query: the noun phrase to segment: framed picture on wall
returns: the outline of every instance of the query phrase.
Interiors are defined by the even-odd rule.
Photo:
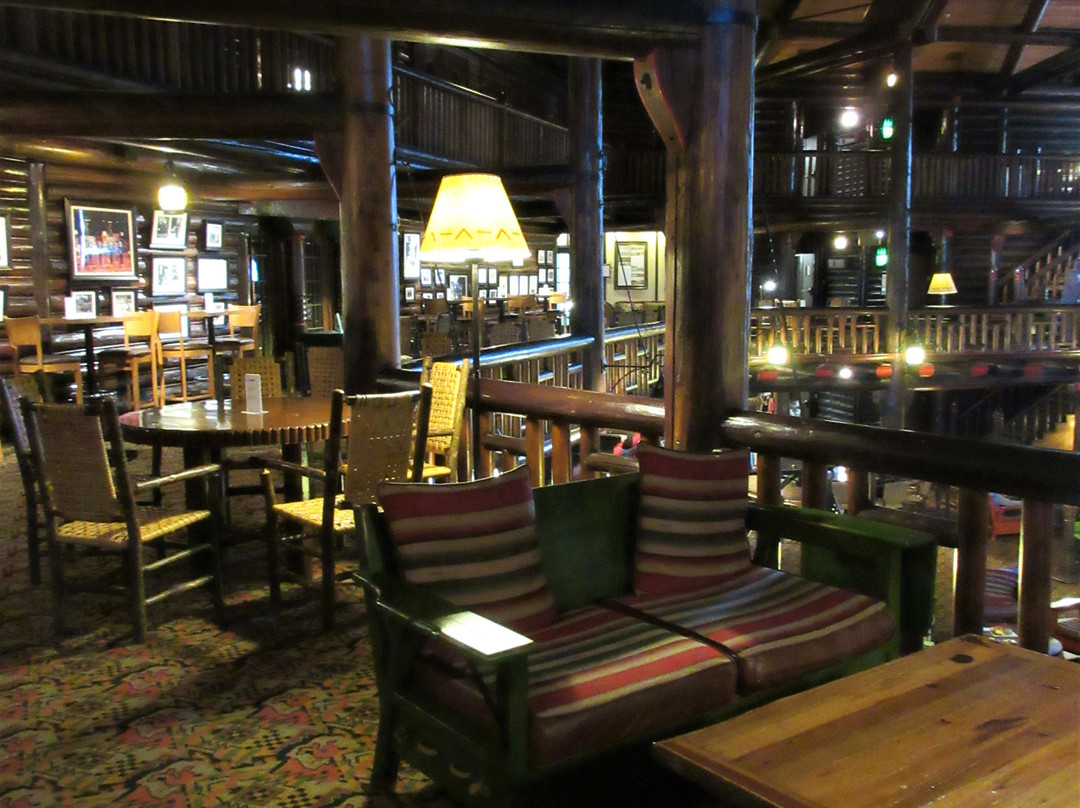
[[[420,263],[420,248],[421,238],[419,233],[403,233],[403,237],[402,257],[403,255],[402,274],[404,279],[409,280],[419,279],[421,270]]]
[[[135,290],[119,290],[115,289],[111,291],[111,314],[114,316],[121,316],[132,313],[136,311],[136,294]]]
[[[156,256],[152,258],[151,269],[151,296],[182,295],[186,293],[186,259],[181,256]]]
[[[477,281],[478,285],[487,285],[488,281],[488,269],[485,267],[477,267]]]
[[[635,289],[648,289],[648,244],[644,242],[616,242],[614,254],[615,271],[614,288]]]
[[[69,252],[72,280],[135,280],[136,274],[134,228],[134,212],[131,208],[110,207],[79,203],[65,200],[65,217],[69,239]]]
[[[211,251],[221,250],[223,246],[223,241],[224,225],[220,222],[206,222],[204,233],[204,250]]]
[[[184,249],[187,244],[187,212],[171,213],[155,209],[152,222],[150,248],[155,249]]]
[[[498,283],[498,279],[499,277],[497,269],[491,266],[488,271],[488,284],[495,287]]]
[[[421,286],[426,287],[432,286],[433,278],[432,269],[428,267],[421,267],[419,277]]]
[[[468,275],[461,273],[451,273],[448,275],[447,300],[458,300],[467,298],[469,295],[469,286]]]
[[[73,291],[71,295],[64,299],[66,319],[85,319],[97,317],[96,304],[96,292],[92,290],[83,290],[81,291]]]
[[[228,291],[228,267],[227,260],[222,258],[198,258],[197,263],[197,291],[201,293],[209,291]]]
[[[404,301],[409,302],[415,301],[416,289],[412,285],[404,287]]]
[[[2,322],[4,318],[5,312],[5,306],[6,290],[0,288],[0,322]]]
[[[10,218],[6,212],[0,212],[0,270],[6,270],[10,269]]]
[[[434,271],[434,281],[436,286],[445,286],[446,282],[446,270],[443,268],[436,268]]]

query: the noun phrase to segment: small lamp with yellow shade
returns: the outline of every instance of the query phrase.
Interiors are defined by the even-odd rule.
[[[420,246],[420,257],[423,262],[467,265],[471,267],[470,287],[473,312],[472,321],[472,361],[474,378],[479,380],[481,338],[483,323],[483,311],[479,297],[478,272],[480,263],[504,263],[523,260],[531,254],[500,177],[491,174],[470,173],[445,176],[441,181]],[[479,420],[477,410],[473,408],[472,431],[473,466],[479,453]]]
[[[947,272],[938,272],[933,274],[931,280],[927,293],[929,295],[937,295],[941,296],[941,303],[944,304],[946,295],[956,294],[958,291],[951,273]]]

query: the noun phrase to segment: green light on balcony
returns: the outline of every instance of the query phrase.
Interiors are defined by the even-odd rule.
[[[875,266],[880,267],[885,267],[888,263],[888,251],[886,245],[881,245],[876,248],[875,255]]]
[[[890,117],[885,117],[882,121],[880,132],[883,139],[888,140],[892,138],[894,133],[894,120]]]

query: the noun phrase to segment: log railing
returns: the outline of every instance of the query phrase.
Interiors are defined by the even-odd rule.
[[[1024,647],[1046,651],[1048,639],[1054,504],[1080,505],[1080,454],[815,420],[744,412],[730,415],[720,423],[720,436],[727,445],[746,446],[758,454],[758,500],[779,504],[781,458],[803,461],[803,505],[821,507],[828,467],[838,464],[861,471],[848,475],[854,481],[848,507],[853,513],[870,503],[868,473],[891,474],[960,488],[961,494],[956,530],[958,537],[954,632],[982,632],[988,522],[987,493],[991,490],[1024,500],[1018,637]],[[469,404],[479,412],[482,448],[474,468],[480,477],[493,473],[492,452],[512,453],[528,463],[536,486],[569,481],[576,471],[589,477],[597,466],[627,465],[613,460],[597,464],[600,429],[642,433],[644,440],[657,440],[663,431],[664,409],[660,402],[640,398],[484,379],[470,388]],[[525,421],[525,436],[513,445],[491,432],[496,415],[511,414]],[[576,464],[571,435],[578,432],[580,437]],[[550,423],[550,448],[547,444],[545,423]]]

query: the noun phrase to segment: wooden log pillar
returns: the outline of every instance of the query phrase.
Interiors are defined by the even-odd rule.
[[[358,37],[338,38],[338,71],[345,110],[342,181],[340,205],[343,330],[347,393],[360,393],[374,390],[380,370],[400,367],[398,303],[398,227],[390,45],[389,41]]]
[[[1055,527],[1054,504],[1028,499],[1023,500],[1019,553],[1018,641],[1022,647],[1042,653],[1047,653],[1051,615],[1049,608],[1051,597],[1051,549]]]
[[[954,635],[982,633],[983,623],[987,558],[987,545],[989,530],[989,513],[986,492],[963,489],[959,492],[957,520],[957,547],[954,580]]]
[[[892,109],[895,129],[890,165],[890,190],[888,236],[889,257],[887,269],[887,309],[885,350],[892,355],[892,374],[882,409],[882,425],[894,429],[904,428],[906,399],[905,371],[903,359],[904,341],[907,335],[911,210],[913,85],[912,47],[910,41],[899,45],[894,55],[894,64],[899,80],[893,90]]]
[[[573,305],[570,314],[571,333],[578,336],[593,336],[595,342],[582,351],[583,390],[604,391],[603,364],[604,347],[603,252],[604,248],[603,211],[603,165],[601,60],[578,58],[570,60],[570,85],[569,89],[570,129],[575,169],[570,227],[571,277],[571,298]]]
[[[682,154],[669,151],[666,230],[668,249],[665,392],[667,413],[666,440],[668,447],[699,451],[719,446],[718,426],[726,411],[745,408],[748,395],[749,274],[751,223],[752,153],[756,3],[751,0],[705,0],[706,21],[696,53],[696,71],[683,75],[683,82],[667,90],[691,94],[693,118],[689,120]]]
[[[49,300],[49,267],[48,244],[47,203],[45,184],[45,165],[34,161],[28,165],[28,207],[31,247],[31,271],[36,312],[41,316],[50,315]]]
[[[802,506],[823,510],[828,510],[829,489],[828,472],[828,465],[823,463],[814,463],[804,460],[802,472]]]
[[[848,468],[848,486],[846,502],[846,514],[854,515],[873,506],[873,499],[870,489],[870,475],[866,470],[857,468]]]

